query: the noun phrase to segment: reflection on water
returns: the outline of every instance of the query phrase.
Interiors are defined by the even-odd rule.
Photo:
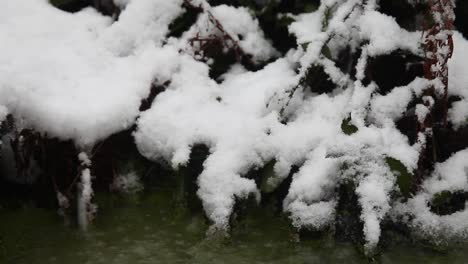
[[[224,240],[204,240],[207,227],[203,215],[191,215],[180,208],[166,191],[161,190],[131,201],[112,198],[108,195],[98,198],[100,207],[98,218],[92,229],[85,233],[63,226],[62,221],[55,212],[27,207],[23,209],[12,210],[0,209],[0,263],[22,264],[49,263],[72,264],[111,263],[116,264],[159,263],[292,263],[363,263],[368,262],[353,245],[321,239],[303,241],[299,243],[292,242],[291,233],[287,221],[272,216],[266,211],[258,211],[247,216],[238,227],[234,228],[231,238]],[[411,245],[392,245],[376,260],[381,263],[468,263],[468,256],[467,250],[460,249],[442,253]]]

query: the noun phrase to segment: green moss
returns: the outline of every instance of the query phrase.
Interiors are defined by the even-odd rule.
[[[352,124],[351,123],[351,119],[350,117],[342,121],[341,127],[342,131],[347,135],[351,135],[357,132],[358,130],[358,128]]]
[[[409,198],[411,194],[411,187],[413,183],[414,175],[410,173],[404,165],[398,160],[390,157],[386,157],[386,162],[392,172],[394,172],[397,176],[397,183],[401,192],[401,193],[404,197]]]

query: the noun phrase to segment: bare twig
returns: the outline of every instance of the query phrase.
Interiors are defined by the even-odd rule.
[[[249,64],[253,65],[253,62],[239,44],[238,40],[231,36],[221,23],[213,14],[210,9],[212,8],[208,4],[204,6],[202,5],[197,6],[193,4],[191,0],[184,0],[184,4],[188,7],[193,9],[207,14],[209,22],[221,33],[221,37],[211,33],[208,37],[200,37],[199,33],[194,37],[189,40],[192,46],[196,43],[198,43],[201,51],[205,50],[205,49],[213,44],[218,44],[225,48],[234,50],[237,61],[241,63],[242,59],[247,59]]]

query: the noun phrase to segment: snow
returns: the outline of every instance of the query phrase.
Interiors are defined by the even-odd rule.
[[[173,77],[173,81],[165,92],[158,96],[150,109],[141,115],[135,137],[140,153],[153,160],[166,159],[175,168],[188,162],[191,145],[204,144],[210,147],[210,155],[204,164],[204,170],[198,180],[200,188],[198,192],[208,216],[217,228],[224,229],[228,227],[228,223],[236,198],[246,198],[250,195],[259,196],[259,190],[253,181],[242,177],[250,169],[261,166],[272,159],[276,159],[275,172],[278,178],[271,179],[274,185],[286,177],[292,165],[304,164],[294,178],[285,205],[285,211],[290,212],[294,224],[299,227],[304,226],[323,228],[333,220],[335,200],[321,201],[322,197],[333,197],[333,188],[341,177],[333,178],[333,172],[344,162],[353,162],[362,155],[359,150],[366,146],[368,159],[359,172],[364,175],[358,191],[362,198],[361,202],[366,210],[363,215],[371,248],[377,243],[380,231],[378,224],[389,210],[388,197],[395,181],[393,176],[385,166],[376,167],[371,165],[387,156],[398,158],[412,170],[416,167],[418,152],[408,144],[407,139],[392,126],[380,128],[362,126],[356,135],[348,136],[341,131],[341,122],[352,109],[363,107],[371,100],[372,89],[355,94],[347,90],[337,96],[324,94],[312,97],[304,101],[287,124],[282,124],[277,116],[277,108],[265,108],[268,99],[294,85],[298,80],[288,61],[281,59],[254,73],[236,70],[224,76],[224,82],[219,85],[208,78],[208,69],[206,65],[195,61],[189,57],[182,57],[179,71]],[[346,155],[342,158],[330,159],[326,155]],[[373,190],[377,190],[381,193],[376,197]]]
[[[468,191],[468,165],[466,162],[468,159],[468,149],[465,149],[454,154],[446,161],[442,163],[437,164],[432,177],[426,181],[423,185],[425,189],[430,194],[434,194],[443,191],[452,191],[452,192],[461,190]]]
[[[393,127],[385,127],[381,128],[373,127],[363,127],[356,133],[350,136],[344,137],[341,141],[337,140],[335,145],[331,148],[346,166],[341,173],[341,178],[352,182],[357,186],[355,191],[359,198],[359,202],[362,209],[361,218],[364,224],[364,235],[366,242],[365,247],[367,252],[371,252],[378,243],[381,231],[380,228],[380,223],[386,216],[390,209],[390,194],[395,188],[396,175],[390,171],[388,167],[385,163],[385,157],[392,157],[401,160],[404,165],[411,170],[416,167],[418,152],[408,144],[407,139],[403,136]]]
[[[181,5],[183,1],[179,0],[166,1],[162,0],[140,0],[136,1],[131,1],[120,15],[118,20],[114,23],[100,36],[105,46],[111,50],[114,54],[120,57],[124,57],[134,54],[139,48],[149,43],[159,45],[168,32],[168,25],[177,17],[182,13]]]
[[[205,144],[210,147],[211,154],[204,164],[204,170],[198,180],[200,188],[198,192],[208,216],[219,228],[226,228],[236,198],[246,198],[249,194],[258,195],[258,191],[253,180],[246,179],[242,177],[251,167],[264,165],[264,160],[260,153],[266,144],[267,132],[273,124],[278,122],[275,113],[265,113],[263,109],[273,92],[282,90],[295,83],[295,75],[289,63],[282,58],[261,71],[232,74],[227,74],[223,83],[219,85],[208,77],[208,68],[205,64],[195,61],[190,56],[181,57],[180,71],[174,74],[173,81],[165,92],[157,97],[151,109],[143,113],[138,121],[138,129],[135,134],[135,139],[140,152],[147,157],[154,160],[161,158],[170,161],[175,168],[188,162],[191,147],[197,144]]]
[[[368,47],[369,56],[373,57],[377,55],[387,54],[397,49],[408,50],[415,54],[420,54],[420,47],[421,32],[409,32],[400,28],[394,18],[375,11],[368,11],[361,16],[358,23],[361,30],[360,32],[363,39],[368,39],[370,43]]]
[[[232,40],[227,41],[231,48],[235,44],[231,42],[233,41],[237,43],[244,53],[251,55],[251,58],[254,63],[265,61],[280,54],[275,50],[270,42],[265,39],[263,31],[260,29],[258,20],[253,18],[246,7],[235,7],[224,5],[220,5],[212,8],[207,2],[201,1],[204,10],[190,29],[183,34],[182,38],[177,40],[172,39],[168,42],[174,42],[174,44],[189,53],[193,53],[199,47],[188,47],[191,39],[196,38],[205,39],[209,39],[215,36],[223,38],[223,34],[227,33]],[[221,26],[225,32],[222,32],[218,25],[215,24],[222,21]]]
[[[454,32],[453,38],[454,42],[454,52],[451,59],[449,61],[449,94],[455,96],[461,97],[461,101],[455,102],[449,112],[450,119],[457,128],[468,124],[468,77],[465,64],[468,60],[468,40],[464,39],[462,35],[458,32]]]
[[[466,161],[468,160],[468,148],[454,154],[449,159],[442,163],[437,164],[432,176],[423,182],[423,189],[406,203],[401,203],[394,207],[393,217],[405,219],[402,221],[419,233],[419,235],[427,239],[431,239],[439,243],[446,243],[451,240],[456,239],[468,239],[468,223],[466,220],[468,216],[468,207],[460,211],[447,215],[438,215],[431,211],[429,207],[430,200],[437,194],[443,191],[448,191],[453,193],[459,191],[468,192],[468,165]],[[412,216],[410,217],[402,217],[403,216]]]
[[[436,193],[443,191],[468,191],[467,168],[468,150],[460,151],[444,162],[436,165],[431,177],[424,181],[422,190],[406,202],[393,200],[398,176],[385,162],[388,157],[398,160],[412,173],[417,167],[422,141],[410,146],[409,139],[397,129],[395,122],[402,118],[413,99],[421,96],[427,87],[441,84],[419,78],[382,96],[376,83],[364,84],[368,58],[388,54],[399,49],[421,56],[421,32],[409,32],[399,27],[394,18],[375,11],[377,2],[358,0],[347,1],[327,0],[315,12],[296,15],[288,30],[297,38],[298,47],[256,71],[249,71],[239,64],[235,64],[216,81],[209,77],[210,65],[196,56],[197,47],[190,44],[192,38],[228,35],[244,52],[251,55],[255,63],[271,60],[280,55],[265,37],[256,19],[247,8],[222,5],[212,7],[204,0],[193,1],[193,5],[201,5],[203,9],[196,22],[180,38],[168,37],[168,25],[184,11],[181,0],[120,0],[115,3],[124,8],[118,20],[113,21],[90,8],[71,14],[55,9],[44,0],[16,0],[3,3],[0,16],[0,122],[10,112],[22,127],[32,128],[49,136],[65,140],[70,139],[84,151],[114,133],[136,126],[133,136],[139,152],[151,161],[168,162],[175,170],[188,163],[192,147],[202,143],[210,149],[198,179],[198,194],[213,230],[228,230],[230,217],[237,201],[251,197],[261,200],[261,192],[254,179],[245,178],[248,172],[275,160],[274,175],[267,181],[274,188],[287,178],[293,166],[299,166],[299,171],[293,175],[289,191],[283,202],[283,208],[296,228],[323,230],[334,223],[339,198],[336,189],[342,184],[349,183],[354,186],[360,208],[366,252],[372,252],[379,243],[382,221],[390,217],[428,235],[444,234],[467,237],[466,210],[442,217],[429,211],[428,203]],[[449,93],[461,97],[450,110],[450,121],[458,128],[468,123],[468,81],[465,64],[468,58],[468,42],[458,33],[454,33],[455,52],[449,63]],[[82,166],[79,206],[81,223],[85,226],[92,209],[91,161],[86,153],[82,151],[78,157]],[[315,94],[301,84],[311,65],[322,67],[336,88],[329,93]],[[354,71],[344,72],[334,63],[340,51],[348,47],[359,55]],[[113,187],[124,191],[139,190],[141,186],[135,172],[117,175]],[[143,112],[138,111],[141,101],[147,97],[152,83],[168,86],[156,98],[149,109]],[[423,121],[430,109],[419,103],[413,112]],[[358,131],[347,135],[342,129],[343,120],[348,120]],[[12,161],[12,156],[8,148],[2,148],[2,155]],[[222,24],[223,31],[215,25],[211,15]],[[414,217],[404,221],[398,217],[408,215]],[[326,49],[332,50],[330,56],[324,54]]]
[[[395,178],[389,170],[389,168],[383,164],[379,164],[375,161],[366,165],[366,168],[368,175],[361,181],[356,189],[362,209],[361,219],[364,224],[364,235],[366,240],[365,249],[371,251],[376,247],[379,241],[381,232],[380,223],[390,209],[390,193],[394,188]]]
[[[265,39],[264,35],[259,26],[258,20],[253,18],[250,14],[247,8],[242,7],[236,8],[225,5],[220,5],[212,8],[212,13],[218,20],[223,21],[223,27],[238,41],[241,48],[246,52],[253,55],[253,61],[265,61],[273,56],[277,56],[278,52],[273,47],[271,43]],[[242,37],[240,40],[238,36]]]
[[[335,159],[326,157],[326,149],[322,147],[316,149],[312,152],[310,157],[301,168],[298,173],[295,174],[287,196],[284,201],[284,208],[286,212],[290,212],[292,216],[293,225],[299,228],[306,227],[312,227],[317,229],[321,229],[326,225],[331,223],[334,219],[336,200],[330,196],[337,184],[336,178],[339,172],[339,162]]]
[[[82,166],[86,166],[87,167],[91,166],[91,161],[88,156],[85,152],[80,152],[78,155],[78,159],[81,163]]]
[[[285,208],[286,211],[291,213],[291,217],[292,223],[296,228],[300,229],[305,228],[309,228],[313,227],[317,230],[321,230],[331,224],[335,218],[335,211],[336,201],[333,200],[329,201],[320,201],[308,203],[304,201],[299,200],[295,200],[288,204]]]
[[[322,26],[323,14],[318,11],[310,13],[301,14],[294,18],[296,21],[292,23],[289,27],[289,32],[290,32],[297,36],[297,43],[302,44],[311,42],[321,37],[322,37]]]
[[[79,146],[90,146],[114,133],[130,127],[138,115],[139,102],[148,95],[151,82],[159,75],[157,71],[162,68],[161,64],[168,58],[164,51],[156,48],[153,43],[159,44],[167,30],[167,24],[171,18],[175,18],[181,9],[174,1],[132,1],[123,12],[120,21],[112,24],[110,19],[101,15],[92,9],[86,9],[75,14],[71,14],[60,11],[49,5],[46,0],[20,0],[5,2],[0,12],[0,47],[3,54],[0,59],[0,103],[4,106],[27,126],[61,139],[72,139]],[[164,5],[165,9],[153,8],[159,5]],[[138,11],[153,7],[145,12]],[[136,26],[139,31],[133,31]]]
[[[406,86],[393,88],[391,92],[385,95],[376,95],[372,98],[371,105],[371,114],[373,121],[378,124],[385,125],[391,125],[394,121],[398,121],[402,116],[406,110],[409,104],[414,97],[414,95],[420,93],[419,91],[424,89],[428,87],[430,82],[428,80],[420,78],[416,78],[415,80]]]
[[[80,180],[81,178],[81,188],[79,189],[78,208],[78,223],[80,227],[84,230],[86,230],[88,226],[89,220],[89,215],[90,211],[89,207],[91,203],[91,199],[93,194],[93,191],[91,185],[91,179],[90,168],[85,168],[87,169],[82,170]]]
[[[121,173],[115,176],[110,186],[110,189],[113,190],[125,193],[136,193],[142,190],[143,190],[143,184],[142,184],[138,175],[135,171],[131,171],[126,173]]]

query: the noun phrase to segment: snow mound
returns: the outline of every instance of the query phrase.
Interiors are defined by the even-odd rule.
[[[173,80],[165,92],[158,96],[150,110],[143,113],[138,121],[138,129],[135,134],[135,139],[140,152],[147,157],[156,160],[163,158],[169,161],[175,168],[188,162],[191,147],[197,144],[204,144],[210,147],[211,154],[204,163],[204,170],[198,180],[200,188],[198,192],[208,216],[219,228],[226,228],[236,198],[245,198],[250,194],[259,195],[254,181],[242,177],[250,168],[263,165],[265,160],[262,154],[266,148],[268,132],[278,121],[275,113],[264,112],[265,104],[273,92],[282,90],[294,84],[296,79],[289,63],[283,59],[279,60],[260,71],[254,73],[250,72],[226,74],[224,83],[219,85],[208,77],[208,68],[205,64],[195,61],[189,56],[180,57],[180,70],[174,74]]]
[[[86,9],[74,14],[66,13],[54,8],[44,0],[20,0],[5,2],[0,12],[0,47],[3,54],[0,59],[0,103],[19,119],[23,120],[23,125],[62,139],[71,139],[81,146],[90,146],[114,133],[130,127],[138,115],[139,102],[149,94],[149,87],[154,79],[164,75],[163,64],[171,62],[165,51],[157,48],[167,31],[167,24],[181,12],[180,1],[148,0],[131,2],[123,12],[119,21],[113,24],[109,17],[104,17],[92,9]]]
[[[393,216],[406,224],[412,228],[422,237],[431,239],[439,243],[445,243],[450,240],[457,239],[468,239],[468,233],[468,207],[465,203],[464,209],[447,215],[440,215],[431,211],[430,206],[431,200],[444,192],[448,192],[452,194],[458,192],[468,192],[468,156],[468,148],[454,154],[449,159],[442,163],[437,164],[435,169],[431,177],[424,181],[422,190],[414,197],[407,202],[398,204],[394,209]]]

